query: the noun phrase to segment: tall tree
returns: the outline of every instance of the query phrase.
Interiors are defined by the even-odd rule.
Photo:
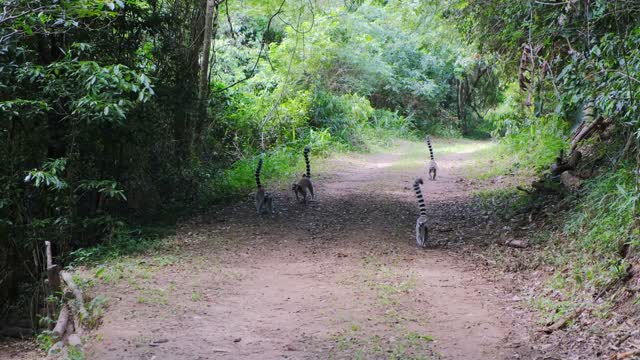
[[[203,40],[199,87],[199,108],[200,112],[195,129],[194,140],[200,137],[201,130],[207,118],[207,109],[209,93],[209,63],[213,31],[214,27],[217,26],[218,10],[221,0],[207,0],[205,12],[205,19],[203,33]]]

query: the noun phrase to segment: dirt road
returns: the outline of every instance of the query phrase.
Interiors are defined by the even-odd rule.
[[[489,144],[479,142],[434,143],[440,169],[437,181],[426,181],[426,146],[405,141],[380,154],[342,156],[327,161],[314,172],[318,198],[307,205],[295,203],[292,193],[276,192],[277,215],[258,219],[249,200],[183,224],[167,249],[110,265],[100,271],[94,290],[110,299],[103,323],[96,331],[86,357],[92,359],[517,359],[527,347],[524,329],[519,327],[511,296],[503,292],[499,284],[488,282],[482,272],[456,255],[457,243],[473,241],[479,219],[465,207],[473,185],[460,179],[473,167],[473,152]],[[424,177],[433,247],[425,250],[415,247],[413,233],[417,210],[411,184],[417,175]]]

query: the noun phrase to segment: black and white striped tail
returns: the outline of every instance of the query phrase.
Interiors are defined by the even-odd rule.
[[[303,153],[306,165],[306,177],[309,178],[310,178],[311,175],[310,170],[310,164],[309,157],[310,147],[308,146],[306,146]]]
[[[260,174],[263,163],[263,159],[261,158],[260,157],[255,173],[256,184],[259,189],[261,186],[260,178]]]
[[[421,217],[422,216],[426,216],[426,208],[424,198],[422,194],[421,188],[420,185],[424,183],[423,182],[422,178],[417,178],[414,183],[414,189],[418,203],[419,208]]]
[[[434,161],[434,155],[431,142],[430,140],[430,136],[428,134],[426,137],[426,141],[428,146],[431,160]]]

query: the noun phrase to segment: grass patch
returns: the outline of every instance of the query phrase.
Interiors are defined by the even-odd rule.
[[[289,182],[285,179],[293,179],[298,174],[304,172],[304,168],[303,151],[302,147],[291,148],[287,147],[282,147],[262,156],[264,160],[261,176],[262,182],[271,186],[282,185]],[[223,198],[232,196],[236,196],[241,193],[247,193],[254,190],[256,185],[254,175],[260,156],[243,159],[236,161],[231,168],[225,171],[211,181],[210,186],[214,198]],[[317,155],[322,155],[325,150],[323,149],[312,148],[311,154],[312,162],[317,159]]]
[[[193,290],[191,294],[191,301],[196,302],[200,301],[202,298],[202,294],[198,291]]]
[[[416,286],[416,278],[414,273],[398,270],[391,264],[386,264],[374,257],[369,257],[364,260],[364,270],[365,268],[364,282],[367,287],[376,291],[379,304],[387,309],[386,314],[392,314],[395,306],[399,305],[401,296],[414,290]]]
[[[567,150],[566,136],[568,132],[567,123],[561,118],[554,116],[545,116],[547,117],[529,119],[524,116],[518,126],[512,125],[495,145],[477,151],[473,156],[476,163],[471,172],[471,177],[482,179],[487,179],[506,174],[514,174],[524,178],[534,176],[546,171],[553,162],[561,149]]]
[[[363,259],[361,270],[345,279],[338,282],[349,287],[363,286],[365,292],[370,292],[375,296],[374,311],[382,313],[379,318],[380,324],[376,324],[375,328],[369,328],[370,322],[363,324],[351,323],[343,330],[333,336],[335,346],[328,359],[370,359],[374,358],[397,359],[433,359],[437,358],[431,347],[432,337],[409,328],[416,326],[422,319],[416,319],[416,314],[406,312],[408,308],[403,302],[408,294],[414,291],[417,285],[417,275],[399,266],[404,262],[401,257],[382,258],[375,255],[370,255]],[[384,325],[381,331],[379,325]]]
[[[505,146],[499,143],[491,143],[491,145],[476,151],[472,156],[472,166],[469,166],[467,173],[467,177],[484,180],[507,174],[512,174],[517,171],[514,167],[515,160]],[[533,175],[534,171],[528,171],[522,169],[516,173],[523,177]]]
[[[114,259],[118,259],[125,256],[157,249],[163,245],[162,240],[168,236],[175,234],[175,229],[166,227],[156,228],[149,227],[133,229],[123,225],[113,230],[112,234],[100,244],[92,247],[79,249],[71,253],[71,265],[93,265]]]
[[[394,360],[425,360],[438,358],[431,348],[431,344],[434,340],[431,336],[422,334],[414,331],[409,331],[404,333],[391,336],[382,334],[369,333],[364,329],[356,325],[352,325],[350,329],[344,330],[333,336],[335,347],[329,355],[329,359],[361,359],[382,358]]]
[[[352,147],[345,150],[349,151],[362,152],[366,153],[384,151],[397,144],[398,140],[403,140],[415,142],[420,142],[420,135],[414,132],[405,132],[400,130],[392,129],[366,127],[359,133],[362,141],[357,147]]]
[[[473,192],[475,200],[483,211],[494,214],[505,221],[509,221],[515,215],[523,212],[527,209],[532,207],[538,202],[542,200],[534,195],[527,194],[514,188],[503,188],[501,189],[481,190]]]
[[[585,196],[579,200],[577,208],[569,217],[564,228],[564,233],[569,244],[567,250],[573,255],[564,257],[563,269],[565,277],[564,290],[570,297],[582,296],[587,297],[612,286],[625,277],[630,266],[630,260],[626,256],[625,252],[640,245],[640,238],[636,223],[636,204],[639,196],[635,190],[635,174],[629,168],[621,168],[614,172],[605,174],[588,181],[584,189]]]

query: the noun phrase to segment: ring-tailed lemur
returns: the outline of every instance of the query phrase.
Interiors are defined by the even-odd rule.
[[[314,192],[313,185],[311,181],[310,164],[309,157],[310,147],[306,146],[303,153],[306,165],[306,174],[303,174],[301,179],[297,182],[292,184],[292,189],[294,192],[297,200],[300,200],[298,195],[301,195],[303,199],[303,202],[306,202],[307,192],[309,192],[313,200],[315,197]]]
[[[273,213],[273,199],[271,194],[265,191],[261,184],[260,179],[260,175],[261,169],[263,165],[263,160],[264,159],[260,158],[255,173],[255,178],[257,187],[257,191],[255,197],[255,202],[256,210],[259,215],[265,211]]]
[[[436,179],[436,174],[438,167],[436,161],[435,162],[432,146],[429,135],[426,136],[426,141],[429,149],[430,157],[430,162],[428,168],[429,179],[434,180]]]
[[[416,242],[418,246],[422,247],[426,247],[426,243],[428,239],[428,235],[427,218],[426,208],[424,198],[420,186],[423,182],[422,178],[417,178],[414,182],[414,189],[418,203],[420,214],[416,222]]]

